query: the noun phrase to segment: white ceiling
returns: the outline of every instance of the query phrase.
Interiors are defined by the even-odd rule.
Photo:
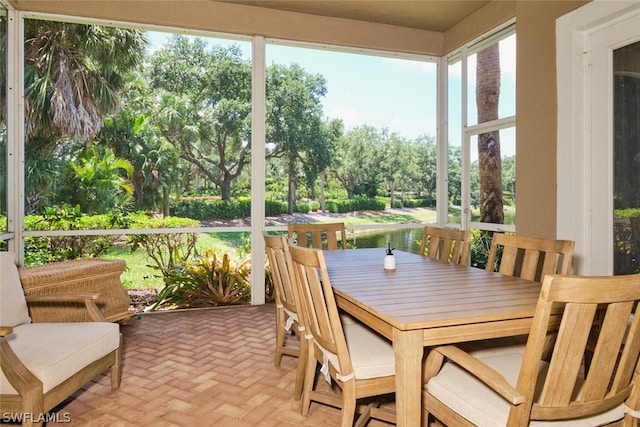
[[[466,1],[450,0],[347,0],[343,1],[335,0],[215,0],[218,1],[281,10],[317,15],[350,19],[442,32],[447,30],[474,12],[487,4],[491,0],[470,0]]]

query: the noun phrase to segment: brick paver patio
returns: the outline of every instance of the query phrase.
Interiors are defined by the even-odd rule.
[[[58,408],[53,421],[46,423],[46,427],[61,426],[190,426],[326,426],[339,425],[340,415],[338,409],[313,402],[308,417],[300,415],[301,403],[292,399],[297,359],[285,356],[279,369],[274,366],[275,329],[274,304],[256,306],[230,307],[145,314],[132,319],[128,325],[120,327],[124,337],[123,374],[121,389],[111,392],[109,376],[98,377]],[[367,424],[371,427],[388,425],[373,419]],[[295,337],[289,337],[293,345],[297,345]]]

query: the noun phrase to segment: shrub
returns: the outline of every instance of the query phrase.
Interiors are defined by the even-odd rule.
[[[251,266],[250,259],[246,258],[232,263],[230,257],[225,253],[221,260],[213,251],[209,250],[203,255],[197,255],[193,258],[171,268],[164,279],[165,285],[158,294],[158,301],[148,310],[156,310],[160,305],[168,304],[179,308],[243,304],[248,303],[250,294],[250,278]]]
[[[171,212],[175,216],[190,218],[200,220],[225,219],[234,219],[248,217],[251,215],[251,203],[249,199],[240,199],[231,201],[221,200],[210,201],[204,200],[184,200],[172,201],[170,205]]]
[[[133,251],[137,250],[139,247],[143,247],[148,255],[156,264],[155,268],[159,269],[163,276],[166,276],[172,268],[190,257],[194,252],[198,234],[194,233],[172,232],[174,233],[156,233],[129,235],[126,241]],[[171,217],[159,218],[149,217],[145,214],[140,212],[131,215],[131,220],[132,228],[149,228],[153,229],[172,228],[199,227],[200,225],[199,221],[187,218],[179,218]]]
[[[406,197],[404,203],[404,207],[408,208],[427,207],[431,207],[435,206],[434,202],[433,197],[429,196],[414,196],[412,197]]]
[[[615,209],[614,212],[614,218],[627,218],[640,217],[640,208],[628,208],[626,209]]]
[[[329,212],[334,213],[338,213],[338,209],[337,204],[335,201],[326,201],[325,204],[325,209]]]
[[[302,202],[297,202],[296,205],[296,212],[303,213],[309,213],[310,209],[310,208],[309,204]]]
[[[327,201],[327,210],[334,213],[344,213],[363,210],[385,210],[385,205],[384,201],[364,196],[357,196],[352,199],[346,199]],[[333,204],[335,204],[335,210],[332,210]],[[330,209],[328,204],[332,204]]]
[[[314,200],[309,203],[309,205],[311,210],[315,212],[315,211],[319,210],[320,206],[320,202]]]
[[[119,236],[85,236],[31,236],[25,238],[25,265],[31,265],[76,259],[83,257],[96,257],[104,253],[114,245]],[[87,215],[82,213],[79,205],[74,206],[65,205],[61,206],[46,206],[41,215],[29,215],[24,218],[25,229],[31,231],[70,230],[92,230],[126,228],[130,225],[126,216],[116,212],[98,215]]]
[[[287,204],[276,200],[265,200],[265,216],[277,216],[287,211]]]
[[[471,229],[471,266],[485,269],[487,265],[488,257],[492,239],[493,232],[476,229]],[[499,247],[496,253],[496,262],[499,263],[502,255],[502,247]]]

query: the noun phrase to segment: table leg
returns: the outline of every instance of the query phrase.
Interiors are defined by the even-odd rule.
[[[393,347],[395,355],[396,373],[396,415],[397,427],[420,426],[421,422],[421,400],[422,378],[423,340],[423,331],[419,330],[405,331],[393,329]]]

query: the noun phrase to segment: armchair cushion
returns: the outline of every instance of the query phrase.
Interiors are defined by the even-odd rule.
[[[13,327],[31,322],[23,290],[21,284],[17,267],[15,261],[14,254],[9,252],[0,252],[0,325]]]
[[[427,385],[430,393],[439,400],[476,425],[489,426],[506,426],[510,405],[496,393],[456,364],[447,362],[436,376],[430,379]],[[500,373],[511,385],[515,387],[523,358],[523,353],[517,349],[512,353],[487,353],[476,358]],[[624,406],[620,405],[613,410],[580,420],[554,421],[547,422],[537,421],[532,421],[529,426],[542,427],[577,427],[605,425],[622,418]],[[544,376],[548,366],[545,362],[539,375]],[[536,397],[540,394],[542,390],[536,390]],[[542,385],[542,380],[537,382]]]
[[[6,337],[9,344],[18,357],[24,364],[43,384],[43,392],[46,393],[86,366],[119,348],[120,338],[119,325],[115,323],[97,322],[75,323],[37,323],[25,324],[15,327],[12,335]],[[6,378],[4,374],[0,372],[0,394],[18,394]]]

